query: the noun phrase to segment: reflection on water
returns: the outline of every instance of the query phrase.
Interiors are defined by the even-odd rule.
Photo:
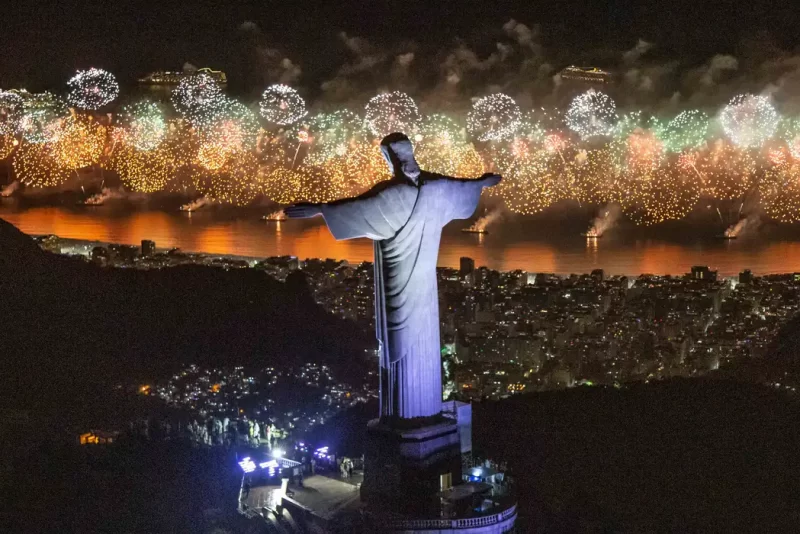
[[[601,239],[587,240],[578,235],[553,235],[540,229],[515,233],[499,223],[486,236],[459,232],[466,223],[456,221],[444,230],[439,260],[439,265],[457,267],[461,256],[473,257],[477,264],[500,270],[520,269],[537,272],[584,273],[599,267],[611,274],[669,273],[680,274],[687,272],[692,265],[705,264],[719,270],[721,275],[733,275],[748,267],[758,274],[800,271],[800,241],[690,239],[683,242],[605,236]],[[303,221],[266,222],[251,214],[223,215],[213,211],[201,211],[191,214],[150,210],[119,210],[107,206],[96,208],[39,207],[20,209],[5,205],[0,207],[0,216],[30,234],[54,234],[70,238],[137,244],[143,239],[154,239],[159,247],[178,247],[184,250],[258,257],[281,255],[345,259],[356,262],[372,260],[372,247],[369,240],[335,241],[320,219]]]

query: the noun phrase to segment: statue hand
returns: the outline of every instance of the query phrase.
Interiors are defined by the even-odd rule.
[[[485,173],[481,178],[483,187],[491,187],[496,185],[503,179],[500,175],[492,173]]]
[[[292,219],[303,218],[311,218],[322,214],[321,206],[319,204],[307,203],[298,203],[284,209],[284,212],[287,217]]]

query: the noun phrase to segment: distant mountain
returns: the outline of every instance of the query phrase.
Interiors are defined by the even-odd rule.
[[[93,391],[98,384],[108,385],[131,379],[152,377],[170,371],[185,363],[262,366],[285,363],[326,362],[345,375],[354,366],[369,365],[362,361],[364,349],[373,343],[372,336],[352,323],[331,316],[313,302],[301,273],[293,277],[292,283],[282,283],[255,269],[230,269],[200,266],[184,266],[155,270],[101,268],[81,260],[48,253],[13,226],[0,219],[0,373],[3,390],[0,406],[24,407],[37,412],[58,412],[67,404],[86,403],[82,393]]]

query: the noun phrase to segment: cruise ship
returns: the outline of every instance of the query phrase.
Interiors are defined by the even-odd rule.
[[[610,72],[594,67],[580,67],[571,65],[560,71],[561,79],[600,84],[607,84],[611,82],[612,76]]]
[[[198,74],[205,74],[211,77],[218,83],[223,86],[227,85],[227,78],[226,73],[220,70],[215,70],[205,67],[196,70],[190,69],[185,69],[181,71],[154,71],[138,79],[138,84],[145,86],[174,86],[179,84],[181,80],[187,77]]]

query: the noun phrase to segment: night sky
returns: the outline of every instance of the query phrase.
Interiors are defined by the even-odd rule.
[[[678,61],[682,70],[703,63],[716,54],[730,54],[740,58],[753,54],[769,56],[776,49],[785,55],[793,52],[800,13],[791,2],[738,2],[609,0],[595,3],[580,0],[518,1],[425,0],[350,2],[284,2],[239,0],[219,1],[187,0],[183,2],[132,0],[114,2],[86,0],[70,2],[12,2],[4,8],[0,33],[0,87],[59,90],[76,69],[94,66],[114,71],[124,88],[134,82],[137,76],[155,69],[179,69],[185,62],[222,69],[229,74],[231,93],[250,96],[281,76],[267,71],[256,50],[266,48],[290,59],[303,72],[290,81],[313,100],[321,88],[351,56],[339,34],[367,39],[372,47],[394,54],[409,50],[417,51],[416,65],[439,60],[443,51],[463,41],[481,57],[491,53],[499,40],[508,39],[502,28],[511,18],[537,31],[536,39],[556,70],[570,63],[606,66],[622,51],[633,48],[640,38],[654,45],[647,55],[648,62]]]

